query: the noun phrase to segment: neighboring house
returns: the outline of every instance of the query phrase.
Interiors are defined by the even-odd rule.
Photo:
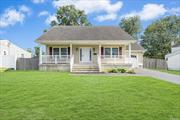
[[[46,50],[45,55],[40,54],[40,64],[39,66],[40,70],[64,70],[74,72],[100,72],[105,71],[110,68],[121,68],[138,67],[143,65],[143,56],[144,50],[141,46],[137,44],[135,39],[133,39],[130,35],[123,31],[120,27],[104,26],[65,26],[57,26],[52,28],[37,39],[36,42],[41,43],[39,44],[45,45]]]
[[[173,70],[180,70],[180,43],[176,43],[178,44],[174,44],[171,48],[171,53],[166,55],[165,58],[167,62],[168,68],[168,69]]]
[[[16,69],[16,62],[17,58],[31,58],[31,53],[19,47],[12,43],[8,40],[0,40],[0,68],[12,68]]]

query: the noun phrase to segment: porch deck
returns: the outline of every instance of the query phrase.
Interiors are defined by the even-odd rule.
[[[97,55],[97,60],[95,63],[87,62],[75,63],[74,58],[76,56],[72,55],[44,55],[40,56],[40,70],[45,70],[49,71],[53,70],[60,71],[69,71],[73,72],[74,71],[87,72],[91,72],[95,71],[95,72],[99,71],[100,72],[105,70],[106,69],[117,67],[123,67],[127,68],[132,66],[132,64],[130,62],[129,58],[123,55]]]

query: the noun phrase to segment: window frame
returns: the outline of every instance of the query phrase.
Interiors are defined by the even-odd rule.
[[[68,47],[64,47],[60,47],[60,53],[61,56],[67,56],[68,54]],[[62,52],[61,54],[62,50],[61,49],[65,49],[64,48],[66,49],[66,55],[62,55]]]
[[[54,55],[54,49],[58,48],[59,50],[59,54],[57,55],[60,55],[60,48],[58,47],[52,47],[52,54],[54,57],[55,53]]]
[[[115,48],[118,50],[118,53],[117,56],[119,56],[119,47],[104,47],[103,55],[106,56],[105,51],[106,48],[110,48],[110,55],[107,55],[111,57],[108,57],[108,58],[114,58],[114,57],[112,57],[114,55],[112,54],[112,49]],[[107,58],[107,57],[104,57],[104,58]],[[116,58],[116,57],[115,58]]]
[[[111,58],[111,47],[105,47],[104,48],[104,56],[106,57],[104,58]],[[110,49],[110,54],[108,55],[105,54],[106,52],[106,50],[107,48]],[[108,57],[105,56],[110,56]]]
[[[61,56],[63,55],[61,53],[61,49],[64,48],[67,50],[66,52],[67,54],[62,56],[64,56],[68,56],[68,51],[68,47],[52,47],[52,55],[54,55],[54,48],[58,48],[59,50],[59,54],[57,55]]]

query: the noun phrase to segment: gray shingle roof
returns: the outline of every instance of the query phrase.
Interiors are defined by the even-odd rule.
[[[133,43],[132,45],[131,43],[131,49],[134,50],[139,50],[144,51],[145,50],[141,45],[137,43]],[[128,45],[126,49],[127,51],[128,49]]]
[[[113,26],[58,26],[51,28],[51,29],[39,37],[36,41],[37,42],[46,41],[53,40],[51,41],[58,40],[134,40],[134,38],[132,37],[127,33],[120,28],[121,27],[115,26],[117,27]]]

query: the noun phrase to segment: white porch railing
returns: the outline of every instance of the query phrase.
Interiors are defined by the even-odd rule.
[[[121,63],[126,63],[126,59],[125,61],[126,56],[124,55],[101,55],[101,63],[107,64],[110,63],[114,64]]]
[[[101,55],[101,58],[104,59],[115,59],[113,58],[117,59],[115,58],[120,59],[125,58],[125,56],[123,55]]]
[[[70,55],[41,55],[41,64],[65,64],[70,63]]]

